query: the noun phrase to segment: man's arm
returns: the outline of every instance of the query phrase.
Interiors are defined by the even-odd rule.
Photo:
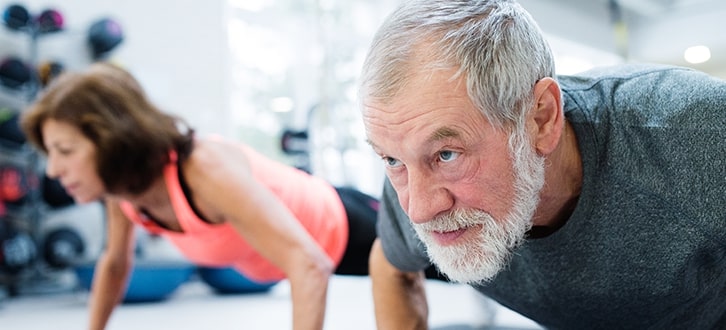
[[[428,311],[425,289],[425,278],[422,272],[405,272],[398,269],[386,259],[379,239],[374,242],[371,252],[369,261],[370,275],[372,282],[372,288],[377,329],[382,330],[395,329],[427,329]]]

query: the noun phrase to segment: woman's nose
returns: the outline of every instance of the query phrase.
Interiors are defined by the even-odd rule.
[[[53,157],[49,155],[46,160],[46,163],[45,172],[48,177],[54,179],[60,176],[60,175],[57,162],[54,157]]]

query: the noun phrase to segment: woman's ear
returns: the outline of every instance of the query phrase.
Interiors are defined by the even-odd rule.
[[[565,124],[564,113],[562,108],[561,93],[558,83],[553,79],[549,77],[541,78],[535,85],[534,90],[535,103],[528,119],[530,128],[532,130],[533,144],[538,154],[545,156],[554,151],[560,140]]]

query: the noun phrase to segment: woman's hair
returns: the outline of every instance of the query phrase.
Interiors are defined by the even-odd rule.
[[[387,104],[407,85],[411,76],[420,71],[441,68],[455,68],[457,72],[452,79],[463,75],[466,80],[469,97],[482,112],[493,126],[512,128],[521,124],[527,111],[533,102],[533,85],[543,77],[555,77],[554,61],[550,49],[539,28],[530,15],[518,4],[512,0],[413,0],[405,3],[389,16],[375,36],[363,67],[360,88],[360,101]]]
[[[175,149],[182,159],[190,153],[194,133],[181,118],[163,112],[150,101],[139,83],[131,74],[116,65],[100,62],[92,65],[83,72],[65,72],[53,81],[37,100],[22,116],[21,126],[28,139],[34,146],[47,153],[43,140],[43,124],[50,119],[73,125],[96,145],[96,165],[97,171],[108,192],[137,194],[145,191],[162,172],[165,165],[170,161],[169,152]],[[187,128],[182,132],[179,125]]]

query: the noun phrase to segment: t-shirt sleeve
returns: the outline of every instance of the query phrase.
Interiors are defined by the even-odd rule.
[[[385,255],[389,262],[398,268],[403,271],[418,271],[423,270],[431,265],[425,250],[425,246],[418,238],[407,216],[400,205],[395,191],[386,177],[383,189],[381,205],[378,217],[377,227],[379,235]]]

